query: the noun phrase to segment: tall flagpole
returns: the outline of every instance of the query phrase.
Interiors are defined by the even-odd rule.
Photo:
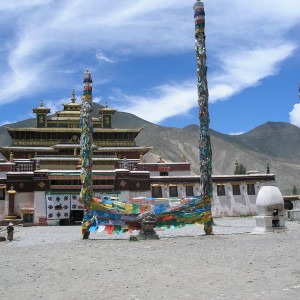
[[[91,74],[87,69],[84,73],[83,86],[82,107],[81,105],[80,121],[81,137],[80,141],[81,149],[81,178],[82,186],[80,194],[80,201],[84,204],[85,208],[85,217],[90,218],[90,204],[93,194],[92,170],[92,166],[93,160],[92,161],[93,132],[92,113],[93,109],[92,96],[92,79]],[[83,238],[86,239],[89,237],[89,228],[85,228],[83,231]],[[83,219],[83,225],[85,224]]]
[[[197,65],[197,82],[198,100],[199,110],[200,132],[199,148],[200,156],[200,196],[211,208],[212,190],[212,155],[210,138],[209,127],[210,120],[209,115],[208,104],[209,92],[208,94],[207,75],[206,57],[205,34],[205,17],[204,4],[199,0],[193,6],[194,11],[195,27],[195,45]],[[206,234],[212,234],[212,218],[209,221],[204,223],[204,229]]]

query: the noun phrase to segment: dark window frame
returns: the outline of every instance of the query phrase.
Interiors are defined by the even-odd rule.
[[[233,195],[241,195],[240,185],[238,184],[234,184],[233,183],[232,188]]]
[[[226,194],[225,189],[225,185],[223,184],[218,184],[217,187],[217,195],[220,196],[225,196]]]
[[[172,197],[178,197],[178,186],[172,185],[170,186],[169,187],[169,196]]]
[[[189,197],[193,197],[194,195],[194,190],[192,185],[187,185],[186,188],[186,196]]]
[[[169,172],[160,172],[160,176],[169,176]]]
[[[162,187],[160,186],[152,186],[152,197],[155,198],[162,198]]]
[[[2,189],[1,187],[0,192],[0,200],[5,200],[5,193],[6,189],[4,188]]]
[[[247,194],[250,195],[255,195],[256,194],[255,191],[255,184],[254,183],[252,184],[253,183],[248,183],[247,186]]]

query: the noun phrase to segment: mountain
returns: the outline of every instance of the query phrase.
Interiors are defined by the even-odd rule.
[[[244,134],[238,135],[229,135],[220,133],[211,129],[212,158],[213,158],[213,175],[226,174],[233,174],[236,160],[246,167],[247,171],[253,170],[263,173],[267,173],[267,164],[270,168],[270,172],[276,174],[277,183],[283,194],[290,194],[294,185],[300,191],[300,128],[288,123],[280,122],[268,122]],[[139,118],[132,114],[117,111],[114,116],[113,121],[113,127],[118,128],[144,128],[136,139],[137,145],[152,146],[152,150],[146,154],[145,159],[149,162],[157,160],[160,154],[165,161],[171,161],[175,162],[187,160],[191,163],[192,170],[195,174],[199,174],[199,125],[190,125],[181,129],[156,125]],[[0,129],[0,146],[9,145],[12,141],[3,125]],[[35,126],[35,119],[29,119],[13,124],[9,124],[10,127],[28,127]],[[98,109],[103,107],[95,102],[93,115],[97,116]]]
[[[229,174],[233,174],[236,161],[243,164],[248,171],[258,171],[262,173],[266,173],[268,164],[270,168],[270,172],[276,174],[276,180],[283,194],[290,194],[294,185],[300,191],[300,128],[288,123],[278,122],[268,122],[242,135],[234,136],[220,133],[213,130],[210,131],[211,135],[213,170],[213,175]],[[138,145],[153,146],[153,150],[148,154],[150,159],[156,159],[160,153],[165,160],[174,161],[182,161],[185,155],[191,163],[193,173],[199,174],[199,150],[198,146],[199,136],[199,126],[195,125],[191,125],[181,129],[175,128],[169,128],[151,124],[148,124],[137,138]]]

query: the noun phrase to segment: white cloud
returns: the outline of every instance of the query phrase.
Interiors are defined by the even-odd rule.
[[[186,82],[179,85],[177,84],[166,84],[158,87],[151,91],[151,95],[147,97],[143,96],[133,96],[123,95],[123,99],[119,102],[127,104],[119,106],[119,110],[129,112],[141,117],[151,122],[158,123],[167,118],[179,114],[187,114],[189,110],[195,106],[195,100],[197,95],[196,90],[195,83]]]
[[[290,123],[291,123],[296,126],[300,127],[300,103],[296,104],[295,104],[292,111],[289,114],[290,119]]]
[[[253,49],[233,50],[231,53],[219,58],[220,62],[219,64],[220,68],[213,74],[212,74],[209,82],[211,87],[210,94],[210,100],[214,102],[225,99],[238,93],[243,89],[257,85],[263,79],[269,76],[275,75],[278,72],[280,63],[293,54],[296,46],[291,43],[287,43],[282,45],[277,45],[277,47],[260,47]]]
[[[105,51],[132,54],[143,49],[143,53],[156,52],[166,52],[173,47],[178,48],[179,44],[184,48],[186,26],[179,26],[176,30],[181,42],[179,43],[167,32],[176,31],[171,20],[176,16],[176,12],[184,5],[172,5],[172,0],[167,0],[162,3],[157,0],[149,2],[145,0],[125,1],[117,4],[107,0],[101,1],[101,10],[98,1],[90,0],[88,7],[84,1],[62,2],[51,2],[51,6],[47,5],[50,1],[39,2],[35,1],[19,6],[19,1],[12,1],[3,8],[3,16],[9,11],[15,10],[16,17],[12,20],[7,19],[8,23],[14,22],[16,26],[15,31],[4,43],[9,56],[1,58],[8,61],[9,68],[3,71],[0,80],[0,88],[2,92],[0,96],[0,104],[14,101],[27,94],[28,90],[34,83],[36,91],[43,87],[47,81],[53,80],[53,76],[69,56],[76,52],[88,56],[91,49],[99,47],[96,45],[103,45]],[[97,58],[111,62],[112,60],[99,52]],[[28,19],[28,9],[32,10]],[[7,85],[7,78],[11,84]],[[158,17],[164,14],[164,18]],[[152,38],[155,31],[155,39]]]
[[[23,1],[17,0],[12,0],[8,1],[2,1],[1,4],[0,8],[0,12],[3,11],[7,13],[8,12],[15,12],[27,10],[35,8],[38,6],[41,6],[49,3],[53,0],[21,0]]]
[[[259,49],[234,52],[226,57],[220,64],[221,70],[210,76],[209,81],[209,101],[212,103],[226,99],[238,93],[245,88],[257,85],[264,78],[278,73],[278,64],[283,60],[292,54],[295,47],[292,45],[283,45],[273,49],[259,48]],[[158,123],[167,118],[182,114],[188,114],[189,110],[198,105],[195,80],[191,80],[183,83],[166,84],[158,87],[148,92],[151,95],[147,97],[142,95],[136,96],[125,96],[121,103],[126,103],[126,106],[119,106],[120,110],[130,112],[139,116],[151,122]]]
[[[108,57],[103,54],[104,53],[98,52],[96,54],[96,58],[101,61],[104,61],[108,63],[114,63],[114,61]]]
[[[93,97],[93,102],[100,104],[104,106],[105,104],[104,102],[103,104],[103,99],[100,97]]]
[[[237,132],[233,133],[229,133],[229,135],[241,135],[245,133],[243,132]]]
[[[43,101],[44,107],[49,108],[50,110],[50,114],[53,114],[57,112],[57,111],[61,111],[63,108],[63,104],[65,104],[70,103],[70,99],[65,97],[57,100],[45,100]],[[78,100],[77,101],[78,103]]]
[[[0,104],[14,101],[43,89],[47,90],[54,79],[63,84],[67,75],[72,74],[74,69],[82,67],[86,62],[77,62],[77,57],[72,60],[72,64],[66,64],[73,56],[88,57],[111,63],[123,56],[131,56],[166,55],[183,52],[190,52],[193,47],[193,21],[192,2],[168,0],[125,0],[117,3],[107,0],[90,0],[88,5],[82,0],[69,2],[44,0],[21,1],[11,0],[4,3],[0,10],[1,25],[12,24],[16,26],[10,35],[0,38],[2,54],[0,64],[6,66],[0,75]],[[227,1],[225,8],[223,0],[205,1],[207,20],[207,48],[209,61],[213,66],[213,72],[209,71],[210,102],[215,102],[226,99],[249,87],[257,85],[264,78],[275,75],[279,71],[281,63],[293,54],[299,43],[299,37],[288,37],[288,32],[300,23],[299,0],[284,1],[280,0],[257,0],[247,1],[235,0]],[[188,114],[189,110],[197,105],[195,79],[183,78],[175,83],[162,83],[157,87],[149,87],[148,96],[139,94],[124,96],[129,105],[119,108],[128,111],[153,122],[159,122],[166,118],[183,113]],[[48,104],[55,109],[62,109],[56,105],[60,100]],[[101,78],[101,83],[105,82],[105,78]],[[27,16],[30,9],[30,18]]]

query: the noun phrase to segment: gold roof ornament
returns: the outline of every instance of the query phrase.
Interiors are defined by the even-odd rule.
[[[106,103],[104,107],[98,110],[98,114],[103,115],[113,115],[116,111],[116,110],[109,107],[108,105],[108,101],[106,99]]]
[[[71,103],[75,103],[76,101],[75,93],[75,89],[73,88],[72,92],[72,96],[70,100],[73,102]]]
[[[40,100],[40,106],[36,108],[33,108],[33,112],[37,114],[44,113],[42,114],[46,114],[50,113],[50,109],[45,107],[43,101],[44,100]]]

